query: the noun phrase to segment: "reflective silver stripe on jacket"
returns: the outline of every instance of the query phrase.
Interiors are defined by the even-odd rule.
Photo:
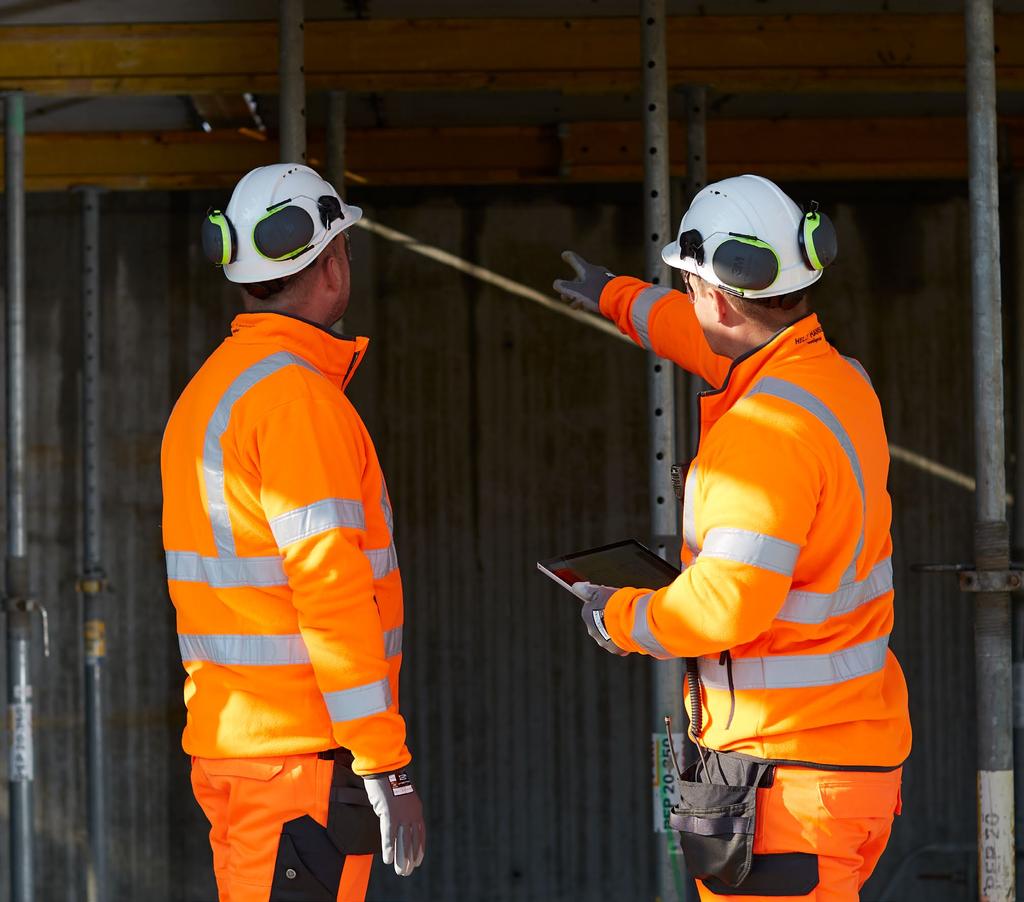
[[[843,359],[853,367],[869,385],[873,385],[869,375],[861,363],[857,359],[843,355]]]
[[[390,535],[393,539],[394,527],[394,523],[393,512],[388,495],[386,484],[382,475],[382,486],[381,505],[384,515],[386,524]]]
[[[863,547],[867,517],[866,504],[866,491],[861,467],[853,442],[835,414],[819,399],[807,390],[793,383],[773,377],[764,377],[752,388],[747,397],[764,394],[788,401],[802,408],[819,420],[835,437],[847,457],[852,469],[860,492],[862,503],[862,522],[850,570],[855,571],[856,562]]]
[[[384,639],[385,657],[389,658],[394,657],[402,653],[402,649],[403,627],[400,626],[383,632]]]
[[[732,671],[732,686],[736,691],[805,688],[833,685],[875,673],[883,669],[887,660],[888,636],[876,639],[828,654],[796,655],[733,659],[731,663]],[[719,663],[719,658],[700,658],[699,663],[700,676],[706,687],[727,691],[730,687],[727,663]]]
[[[632,324],[644,348],[650,350],[651,346],[649,334],[649,319],[651,308],[672,289],[653,285],[640,292],[632,304],[630,316]]]
[[[655,658],[664,660],[676,657],[665,649],[654,635],[650,628],[647,617],[647,611],[649,603],[652,597],[652,593],[648,593],[640,598],[637,602],[631,638],[649,654]]]
[[[801,547],[793,543],[763,534],[743,529],[716,527],[707,532],[700,554],[701,559],[706,557],[733,561],[788,576],[792,575]]]
[[[215,588],[266,587],[288,585],[281,557],[249,557],[245,558],[227,557],[214,558],[201,556],[192,552],[168,551],[165,555],[168,579],[185,582],[205,583]]]
[[[364,554],[370,562],[375,580],[382,579],[398,568],[397,552],[393,543],[386,548],[364,550]]]
[[[394,544],[393,529],[393,514],[387,492],[386,485],[382,478],[381,507],[388,530],[390,541],[387,548],[363,550],[371,565],[374,579],[382,579],[398,568],[397,552]]]
[[[201,661],[224,665],[272,666],[310,664],[310,657],[300,634],[272,635],[214,635],[178,634],[182,662]]]
[[[893,570],[891,558],[886,558],[875,566],[864,580],[842,585],[834,593],[821,593],[803,590],[790,591],[781,610],[776,616],[777,620],[808,624],[818,624],[834,616],[842,616],[893,591]]]
[[[375,714],[386,712],[391,704],[391,691],[388,679],[382,680],[349,689],[325,693],[323,697],[331,717],[332,722],[337,723],[345,722]]]
[[[696,463],[689,470],[685,484],[684,493],[682,518],[683,528],[683,538],[685,546],[695,555],[699,550],[697,540],[695,521],[695,517],[697,474],[698,467]]]
[[[269,524],[279,549],[283,549],[287,545],[336,528],[349,528],[365,530],[365,514],[361,501],[348,499],[328,498],[288,512],[271,519]]]
[[[221,439],[228,426],[234,404],[259,382],[287,366],[301,366],[313,372],[320,373],[310,363],[291,353],[282,351],[274,353],[250,366],[236,377],[217,403],[206,430],[203,449],[203,470],[206,487],[208,509],[218,557],[234,557],[236,552],[225,490],[225,480],[223,454]]]

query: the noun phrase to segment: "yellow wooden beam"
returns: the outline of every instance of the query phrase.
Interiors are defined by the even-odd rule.
[[[556,127],[520,127],[351,130],[348,143],[348,165],[358,181],[373,185],[474,185],[532,183],[641,181],[642,175],[642,136],[639,124],[628,122],[588,122]],[[963,120],[956,118],[885,119],[711,120],[708,130],[708,156],[712,178],[753,170],[782,180],[860,180],[965,178],[966,172],[966,139]],[[26,177],[28,190],[61,190],[84,182],[119,189],[229,188],[248,169],[277,160],[276,140],[232,132],[123,132],[119,133],[29,134],[26,143]],[[1011,118],[1000,122],[1008,166],[1024,159],[1024,119]],[[670,139],[673,174],[683,175],[685,166],[685,138],[681,124],[672,124]],[[313,166],[324,163],[324,136],[312,134],[308,152]]]
[[[634,17],[573,19],[437,19],[309,21],[306,26],[306,78],[308,90],[397,91],[542,90],[605,92],[637,89],[640,78],[638,21]],[[703,83],[722,91],[768,92],[963,91],[963,38],[962,15],[865,15],[739,16],[676,17],[669,20],[668,43],[671,84]],[[0,27],[0,88],[47,94],[167,94],[270,92],[277,91],[277,40],[274,22],[44,26]],[[999,80],[1004,89],[1024,89],[1024,14],[997,16]]]

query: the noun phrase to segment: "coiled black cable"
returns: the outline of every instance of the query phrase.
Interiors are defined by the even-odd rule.
[[[690,732],[695,742],[699,742],[703,724],[701,691],[698,664],[698,659],[689,657],[686,661],[687,680],[690,703]]]

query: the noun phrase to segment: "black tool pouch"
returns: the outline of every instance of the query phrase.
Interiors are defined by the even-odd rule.
[[[340,748],[321,754],[321,758],[334,761],[326,829],[308,814],[284,823],[279,843],[269,902],[336,902],[346,855],[376,854],[380,849],[379,821],[370,804],[363,779],[352,771],[353,756],[348,750]]]
[[[748,876],[752,865],[758,788],[769,785],[774,771],[771,764],[734,758],[710,751],[704,751],[706,763],[698,762],[686,770],[680,783],[680,802],[670,812],[670,825],[678,832],[688,872],[701,880],[715,879],[731,887],[739,886]]]
[[[355,855],[374,854],[380,852],[381,846],[379,820],[371,806],[363,778],[355,774],[352,769],[353,755],[346,749],[335,749],[334,767],[328,816],[327,832],[333,842],[342,853]]]

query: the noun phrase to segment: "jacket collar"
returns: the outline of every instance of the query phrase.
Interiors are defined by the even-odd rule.
[[[292,315],[270,312],[240,314],[231,322],[231,340],[242,344],[267,345],[293,353],[312,364],[326,377],[340,388],[345,389],[364,356],[369,343],[368,338],[340,336],[311,322]]]
[[[746,394],[763,375],[788,363],[820,356],[828,353],[830,348],[816,314],[811,313],[778,332],[763,344],[734,359],[720,389],[701,393],[716,410],[721,404],[726,408],[730,407]]]

